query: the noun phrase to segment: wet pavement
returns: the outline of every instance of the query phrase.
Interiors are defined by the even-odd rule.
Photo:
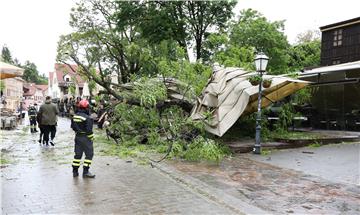
[[[303,172],[323,178],[327,180],[342,183],[356,185],[360,185],[360,143],[346,143],[342,144],[337,144],[327,145],[320,147],[306,147],[293,149],[277,150],[272,151],[269,155],[263,156],[248,156],[252,159],[274,165]]]
[[[20,126],[16,131],[1,131],[1,137],[2,159],[8,160],[9,164],[2,165],[1,172],[1,204],[2,214],[42,214],[46,213],[59,214],[108,214],[112,213],[119,214],[234,214],[239,213],[225,204],[214,200],[178,182],[155,168],[139,165],[134,162],[128,162],[119,158],[95,155],[91,171],[97,174],[95,179],[72,178],[71,164],[73,153],[73,133],[69,128],[69,119],[60,119],[58,129],[59,130],[55,139],[55,147],[44,147],[37,142],[39,134],[32,134],[24,127]]]
[[[189,176],[205,184],[211,188],[213,192],[222,192],[247,203],[264,210],[268,213],[277,214],[287,214],[291,213],[300,214],[360,214],[360,186],[358,186],[359,178],[359,151],[360,143],[344,144],[327,146],[316,148],[303,148],[287,150],[280,150],[265,156],[249,154],[240,154],[224,160],[220,165],[212,165],[187,162],[167,161],[169,167],[174,168],[181,173]]]
[[[150,165],[142,165],[118,158],[100,155],[102,142],[95,142],[95,156],[91,170],[97,175],[95,179],[72,178],[71,165],[73,154],[73,133],[69,127],[69,120],[61,119],[54,147],[44,147],[37,142],[39,134],[31,134],[26,127],[21,126],[15,131],[1,131],[1,158],[9,163],[1,165],[1,202],[2,214],[161,214],[312,214],[360,214],[359,157],[360,143],[333,145],[316,148],[304,148],[274,151],[265,156],[249,154],[241,154],[225,159],[221,164],[208,164],[169,160],[164,163]]]

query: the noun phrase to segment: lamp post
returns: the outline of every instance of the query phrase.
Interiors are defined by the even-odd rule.
[[[253,149],[253,153],[256,154],[261,154],[261,110],[262,88],[262,84],[263,80],[262,79],[263,73],[265,73],[267,64],[269,59],[265,54],[261,52],[262,53],[257,54],[255,58],[255,64],[257,73],[260,75],[259,91],[258,96],[258,106],[256,122],[256,129],[255,144]]]

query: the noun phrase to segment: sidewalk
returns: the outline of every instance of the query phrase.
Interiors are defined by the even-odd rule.
[[[251,205],[268,213],[277,214],[286,214],[290,213],[301,214],[360,214],[360,209],[359,205],[360,199],[360,186],[355,185],[358,181],[347,182],[338,180],[342,176],[336,177],[333,176],[344,174],[350,169],[354,167],[352,177],[358,177],[360,164],[358,155],[359,151],[360,143],[353,143],[351,144],[344,144],[345,148],[356,149],[350,157],[351,161],[343,162],[344,158],[340,153],[338,158],[339,164],[333,161],[326,164],[326,160],[319,165],[320,161],[329,158],[325,156],[319,156],[318,160],[311,160],[314,162],[307,162],[299,156],[294,156],[292,150],[278,151],[267,156],[263,156],[250,154],[241,154],[229,159],[224,160],[220,165],[213,165],[185,162],[169,161],[159,166],[171,174],[184,175],[186,181],[199,182],[210,189],[212,193],[221,198],[225,197],[244,202],[243,205]],[[333,173],[323,175],[314,173],[317,165],[319,168],[319,172],[333,167]],[[295,160],[299,163],[304,162],[301,169],[295,169],[289,164],[290,160]],[[323,151],[329,151],[328,149],[320,147],[315,150],[316,155]],[[309,152],[313,149],[301,148],[297,150],[300,150]],[[341,150],[332,150],[332,153],[337,154]],[[307,156],[310,154],[299,152]],[[313,168],[307,168],[310,164]],[[350,175],[344,175],[344,179]],[[335,145],[336,149],[340,146]]]
[[[242,154],[226,159],[218,165],[199,163],[168,161],[145,166],[113,157],[95,155],[91,170],[97,175],[95,179],[72,178],[71,163],[73,152],[73,135],[67,119],[60,119],[55,148],[40,146],[38,142],[38,135],[22,129],[2,133],[1,149],[3,148],[2,156],[11,162],[1,168],[1,206],[3,214],[88,214],[249,214],[359,214],[360,187],[356,185],[356,169],[359,165],[358,155],[360,143],[341,144],[332,149],[325,146],[318,148],[304,148],[276,151],[266,156]],[[329,171],[328,166],[343,172],[334,171],[326,176],[319,170]],[[335,158],[329,163],[328,156]],[[335,177],[344,174],[348,177]],[[353,168],[355,173],[348,173]]]
[[[55,142],[55,147],[43,147],[37,142],[38,134],[32,134],[28,131],[15,131],[8,133],[4,141],[12,142],[11,147],[1,154],[11,162],[1,168],[1,204],[2,214],[115,214],[239,214],[239,212],[230,208],[226,205],[215,201],[181,184],[150,166],[143,166],[117,158],[95,155],[91,171],[97,174],[95,179],[72,178],[71,164],[73,153],[73,133],[69,128],[69,121],[65,119],[60,119],[58,132]]]

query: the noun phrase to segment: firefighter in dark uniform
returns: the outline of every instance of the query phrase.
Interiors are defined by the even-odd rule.
[[[32,105],[31,105],[28,110],[28,115],[30,122],[30,127],[31,133],[39,132],[36,129],[37,123],[36,119],[37,115],[37,111],[35,107]]]
[[[78,110],[73,117],[71,123],[71,128],[76,132],[75,141],[75,155],[72,163],[73,171],[73,177],[77,177],[79,175],[78,170],[80,166],[81,162],[82,154],[85,153],[85,159],[83,165],[83,178],[95,178],[95,175],[89,172],[89,169],[92,162],[93,154],[93,141],[94,137],[92,129],[93,129],[93,120],[89,116],[89,102],[86,100],[81,100],[78,105]]]

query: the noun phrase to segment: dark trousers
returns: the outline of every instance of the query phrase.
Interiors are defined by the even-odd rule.
[[[40,135],[39,142],[41,143],[43,139],[44,134],[45,130],[44,132],[44,126],[39,124],[39,126],[38,126],[40,131]]]
[[[43,135],[43,139],[44,143],[48,143],[49,141],[49,134],[52,141],[55,137],[56,133],[56,125],[42,125],[44,133]]]
[[[72,165],[76,172],[80,165],[80,161],[82,157],[83,153],[85,153],[85,158],[83,166],[84,166],[84,172],[87,172],[90,167],[94,153],[93,150],[93,141],[88,138],[87,135],[84,134],[84,135],[77,134],[75,137],[75,146],[74,150],[75,154],[73,162],[73,165]]]
[[[36,123],[37,125],[36,117],[30,117],[30,126],[31,132],[35,132],[36,130]]]

